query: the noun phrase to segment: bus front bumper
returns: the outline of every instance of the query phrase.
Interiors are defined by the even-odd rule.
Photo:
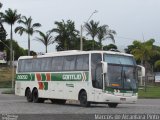
[[[126,96],[124,95],[126,94],[122,95],[108,94],[104,96],[104,101],[107,103],[114,103],[127,104],[133,104],[137,102],[137,94],[135,95]]]

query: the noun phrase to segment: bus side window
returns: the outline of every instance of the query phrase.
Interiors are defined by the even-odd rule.
[[[24,63],[23,62],[25,61],[23,60],[19,60],[18,65],[18,72],[23,72],[24,71]],[[23,64],[22,64],[22,63],[23,63]]]
[[[78,71],[85,70],[89,70],[89,55],[77,55],[76,68],[76,70],[80,70]]]
[[[51,71],[52,58],[50,57],[42,59],[41,64],[41,71],[43,72],[47,72]]]
[[[64,61],[63,70],[66,71],[74,71],[75,69],[76,56],[74,55],[75,56],[71,55],[73,56],[66,56],[64,57]]]
[[[93,87],[98,88],[100,88],[101,89],[103,85],[101,84],[103,83],[102,78],[99,77],[99,79],[97,79],[97,76],[101,76],[102,75],[100,71],[99,72],[95,69],[97,69],[97,64],[101,62],[102,60],[101,54],[97,53],[93,53],[95,54],[91,54],[91,67],[92,81]],[[99,66],[98,69],[100,68]]]
[[[32,71],[35,72],[40,72],[41,70],[41,65],[42,61],[41,63],[42,59],[40,58],[36,58],[32,60],[33,67]]]
[[[28,59],[24,60],[24,67],[23,72],[32,72],[32,59]]]
[[[64,62],[64,57],[62,56],[58,56],[60,57],[53,57],[52,62],[52,70],[50,70],[54,72],[63,71],[63,62],[64,64],[63,60]]]

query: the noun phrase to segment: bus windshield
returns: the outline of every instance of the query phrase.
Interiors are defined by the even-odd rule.
[[[106,81],[105,85],[107,85],[104,87],[110,87],[116,89],[132,90],[136,90],[137,89],[137,85],[136,81],[137,77],[136,67],[136,63],[132,56],[117,55],[105,54],[104,57],[104,61],[108,63],[108,73],[106,78],[105,79],[105,83]]]

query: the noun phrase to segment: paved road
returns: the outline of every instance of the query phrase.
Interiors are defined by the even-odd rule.
[[[75,114],[82,117],[77,117],[81,120],[83,120],[82,116],[80,115],[88,114],[88,117],[90,114],[92,118],[96,114],[160,114],[160,99],[139,99],[137,103],[138,104],[121,104],[116,108],[110,108],[106,105],[94,105],[94,103],[91,107],[87,108],[80,107],[78,104],[70,104],[68,103],[64,105],[53,104],[49,101],[47,101],[44,103],[28,103],[24,97],[21,97],[13,95],[4,94],[0,94],[0,114],[31,114],[33,115],[29,115],[36,119],[38,117],[33,117],[36,114],[40,114],[37,116],[42,116],[37,119],[43,118],[41,117],[46,115],[43,114],[47,114],[46,117],[50,117],[49,116],[53,119],[52,115],[59,114],[68,114],[68,116],[71,115]],[[61,116],[62,117],[64,115],[59,115],[55,116],[55,118],[61,120],[57,117]],[[85,118],[87,117],[85,116],[84,116]],[[46,119],[47,120],[50,118]],[[1,116],[0,119],[1,120]]]

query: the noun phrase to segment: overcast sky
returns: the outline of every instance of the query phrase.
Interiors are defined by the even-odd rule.
[[[66,20],[70,19],[74,21],[76,26],[76,30],[80,30],[80,25],[84,23],[89,17],[93,12],[95,10],[99,11],[90,18],[94,20],[100,22],[100,25],[106,24],[110,26],[109,27],[117,32],[117,35],[115,36],[116,44],[121,50],[134,41],[136,39],[141,41],[150,39],[150,38],[154,38],[156,42],[155,43],[156,45],[160,45],[160,0],[0,0],[3,5],[1,12],[9,8],[13,9],[17,9],[18,13],[19,13],[28,17],[30,16],[33,18],[33,22],[38,22],[42,24],[41,31],[45,32],[55,27],[54,22],[57,21],[61,21],[62,19]],[[42,44],[37,42],[33,40],[37,34],[30,39],[32,39],[31,44],[31,50],[38,52],[44,52],[45,48]],[[24,34],[21,38],[18,34],[14,34],[14,39],[16,39],[20,46],[27,49],[27,36]],[[55,45],[49,45],[48,52],[55,51]],[[4,26],[8,34],[9,34],[10,29],[6,23]],[[113,43],[109,39],[108,42],[103,44]],[[15,24],[14,28],[18,25]],[[89,36],[86,38],[90,38]]]

